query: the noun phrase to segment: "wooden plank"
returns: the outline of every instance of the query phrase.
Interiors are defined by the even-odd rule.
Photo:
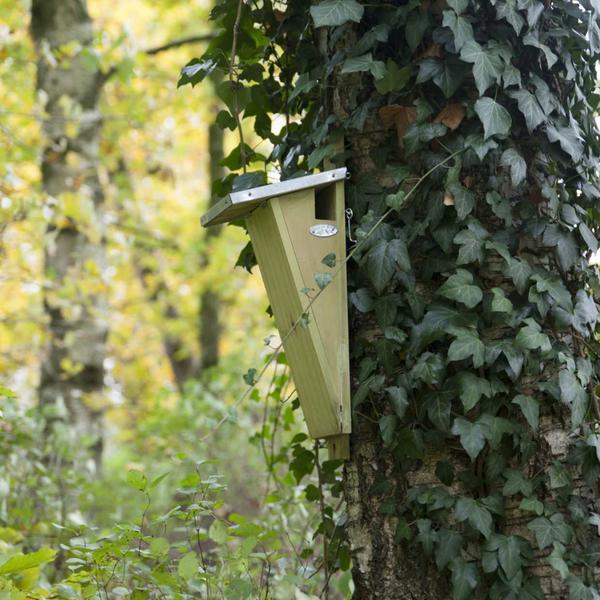
[[[316,272],[328,272],[332,274],[336,272],[336,267],[332,269],[322,263],[322,259],[329,254],[335,254],[338,266],[346,257],[344,198],[343,181],[329,186],[324,199],[325,206],[330,205],[331,210],[330,219],[316,218],[315,190],[308,190],[301,194],[293,194],[283,197],[280,205],[283,218],[293,249],[299,269],[299,277],[302,282],[300,288],[313,288],[318,290],[314,277]],[[340,433],[349,433],[351,429],[347,305],[346,269],[344,267],[321,293],[312,306],[311,311],[317,326],[317,331],[323,350],[323,369],[330,380],[335,393],[329,400],[333,405],[341,424]],[[320,238],[310,234],[310,227],[315,224],[327,224],[334,225],[338,231],[334,236]]]
[[[246,219],[247,226],[259,263],[277,326],[284,341],[284,345],[310,434],[316,438],[339,434],[342,427],[340,417],[332,402],[335,392],[332,382],[324,367],[327,363],[315,320],[311,319],[306,327],[298,326],[287,336],[297,319],[303,314],[308,300],[300,291],[304,286],[298,265],[282,214],[278,197],[252,212]]]
[[[341,435],[327,437],[326,439],[328,447],[328,452],[329,460],[346,460],[350,459],[350,436],[347,434],[339,434]]]

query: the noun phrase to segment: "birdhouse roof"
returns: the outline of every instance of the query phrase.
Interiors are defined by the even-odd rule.
[[[272,198],[278,197],[309,188],[320,188],[345,178],[347,170],[344,166],[343,168],[325,171],[317,174],[300,177],[241,191],[233,192],[223,198],[201,217],[201,224],[206,227],[232,221],[243,217],[264,202]]]

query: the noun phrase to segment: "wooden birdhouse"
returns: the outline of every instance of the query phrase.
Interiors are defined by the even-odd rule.
[[[213,206],[201,219],[205,227],[241,219],[245,220],[290,367],[309,432],[313,438],[327,438],[330,458],[349,458],[349,434],[351,430],[348,333],[346,269],[344,182],[347,169],[340,168],[251,189],[232,193]],[[315,274],[328,273],[332,276],[337,273],[315,300],[319,287],[315,281]],[[322,263],[323,257],[335,254],[336,266],[332,268]],[[316,275],[322,281],[327,275]]]

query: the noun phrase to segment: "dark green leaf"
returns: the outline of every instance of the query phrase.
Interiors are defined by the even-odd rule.
[[[395,386],[386,388],[386,391],[390,399],[391,404],[396,414],[399,418],[403,418],[405,414],[408,403],[407,395],[406,390],[402,387]]]
[[[469,308],[473,308],[483,300],[483,294],[480,288],[473,283],[473,277],[471,273],[463,269],[457,269],[456,273],[450,276],[443,285],[439,288],[437,293],[447,298],[463,304]]]
[[[471,24],[465,17],[458,15],[453,11],[444,11],[443,16],[443,26],[450,28],[454,36],[454,41],[457,52],[468,42],[474,39],[473,29]]]
[[[526,180],[527,172],[527,166],[525,160],[517,150],[513,148],[508,148],[502,155],[500,161],[501,166],[510,169],[511,179],[514,186],[517,186]]]
[[[439,569],[442,569],[458,556],[460,555],[462,544],[462,539],[459,533],[445,529],[441,529],[438,533],[438,538],[435,555],[436,559],[436,564]]]
[[[496,52],[485,49],[473,39],[464,43],[461,50],[461,59],[466,62],[473,63],[473,73],[480,96],[483,96],[488,87],[494,83],[499,82],[503,71],[503,65],[502,61]],[[489,137],[486,133],[486,138]],[[488,100],[494,101],[488,98]]]
[[[485,445],[485,437],[483,427],[477,423],[472,423],[461,417],[458,417],[454,422],[452,429],[452,433],[459,436],[462,447],[464,448],[471,459],[473,462]]]
[[[512,402],[520,407],[523,414],[529,424],[534,431],[537,431],[539,424],[539,403],[536,398],[531,396],[519,395],[514,398]]]
[[[458,380],[460,391],[460,397],[466,412],[470,410],[479,402],[481,396],[491,397],[492,393],[490,383],[486,379],[481,378],[470,372],[461,372],[458,376]]]
[[[360,22],[364,12],[364,7],[359,4],[356,0],[324,0],[318,4],[311,6],[310,11],[315,27],[334,26],[339,26],[349,21]]]
[[[522,564],[520,553],[520,547],[518,539],[513,536],[501,536],[501,537],[498,543],[498,561],[508,579],[514,578],[521,568]]]
[[[530,133],[541,124],[546,121],[546,115],[540,106],[536,97],[528,91],[524,89],[509,92],[509,95],[517,101],[519,109],[523,115],[528,129]]]
[[[566,127],[556,127],[552,125],[548,125],[547,130],[548,139],[552,142],[558,142],[563,150],[576,162],[582,158],[584,152],[584,148],[582,140],[578,132],[572,126]]]
[[[563,516],[558,512],[549,519],[545,517],[539,517],[530,522],[527,526],[535,535],[538,546],[541,550],[551,545],[556,541],[565,544],[569,544],[571,537],[571,528],[566,523]]]
[[[512,121],[510,114],[504,107],[492,99],[487,97],[483,97],[476,101],[474,108],[484,127],[484,140],[494,135],[507,135],[511,129]]]
[[[396,415],[383,415],[379,420],[379,426],[381,437],[385,445],[388,446],[393,442],[394,436],[397,423],[397,419]]]

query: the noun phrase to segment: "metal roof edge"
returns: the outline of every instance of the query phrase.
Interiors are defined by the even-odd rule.
[[[345,179],[347,172],[347,168],[343,167],[315,174],[304,176],[254,188],[231,193],[213,206],[201,217],[201,222],[204,227],[210,226],[215,219],[229,208],[246,203],[255,203],[259,201],[265,201],[271,198],[314,187],[321,187],[329,183]],[[238,214],[236,218],[243,216]]]

